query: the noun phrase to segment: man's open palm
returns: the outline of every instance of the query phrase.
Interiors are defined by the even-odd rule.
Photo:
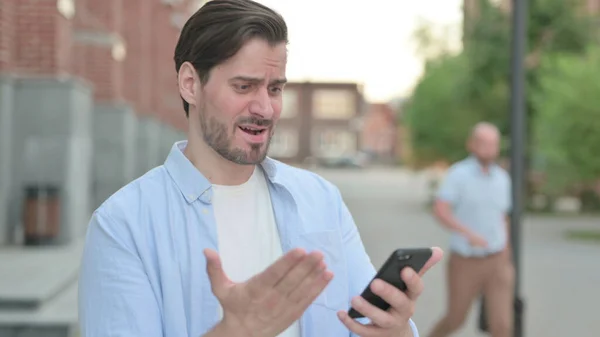
[[[283,256],[261,273],[242,283],[235,283],[228,278],[223,269],[219,256],[215,251],[208,249],[204,251],[207,259],[207,271],[211,284],[212,290],[222,306],[224,315],[222,323],[227,330],[235,334],[256,337],[275,337],[286,329],[302,316],[307,307],[312,303],[332,279],[333,275],[327,268],[323,260],[323,255],[318,252],[307,253],[300,249],[294,249]]]

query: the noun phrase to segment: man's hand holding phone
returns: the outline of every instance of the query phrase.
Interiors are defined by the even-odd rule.
[[[222,306],[224,315],[223,319],[208,336],[247,337],[274,337],[278,335],[299,319],[307,308],[318,296],[332,279],[333,274],[326,269],[322,253],[314,252],[308,254],[300,249],[292,250],[278,260],[264,271],[243,283],[234,283],[227,277],[222,268],[218,254],[214,251],[206,249],[205,254],[207,261],[207,269],[213,292]]]
[[[370,319],[371,324],[362,324],[350,317],[348,313],[344,311],[338,312],[338,317],[349,330],[361,337],[409,337],[413,336],[412,329],[409,323],[410,319],[414,313],[417,301],[424,287],[421,277],[433,266],[442,259],[443,253],[441,249],[437,248],[432,248],[432,253],[430,257],[417,274],[410,266],[402,269],[399,276],[407,286],[404,292],[397,287],[389,283],[377,278],[371,282],[369,287],[372,293],[378,296],[390,305],[389,310],[384,310],[374,305],[361,296],[358,296],[352,299],[352,308],[359,312],[366,317]]]

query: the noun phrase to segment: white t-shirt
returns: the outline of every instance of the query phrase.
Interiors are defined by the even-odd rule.
[[[278,230],[276,224],[267,183],[263,170],[258,165],[249,180],[241,185],[233,186],[213,185],[213,204],[217,226],[219,253],[225,273],[233,282],[242,282],[261,272],[283,255]],[[300,325],[296,321],[291,327],[277,337],[300,337]],[[219,307],[219,314],[222,319],[222,308]]]

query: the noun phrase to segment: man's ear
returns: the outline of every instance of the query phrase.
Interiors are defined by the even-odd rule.
[[[178,87],[181,98],[184,100],[190,105],[196,106],[196,100],[197,94],[200,89],[200,87],[198,75],[193,65],[189,62],[184,62],[181,66],[178,73]]]

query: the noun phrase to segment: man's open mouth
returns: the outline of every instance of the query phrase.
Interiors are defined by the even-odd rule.
[[[242,131],[252,135],[258,135],[266,131],[268,129],[261,127],[243,126],[238,126]]]

